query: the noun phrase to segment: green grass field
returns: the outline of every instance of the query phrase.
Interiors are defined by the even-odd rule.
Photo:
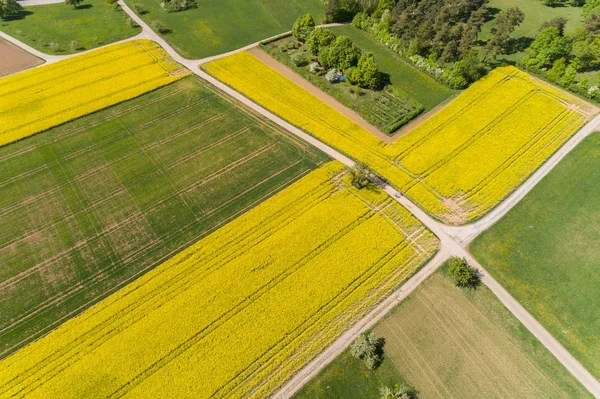
[[[140,16],[149,24],[156,20],[164,22],[170,31],[163,36],[180,54],[187,58],[196,59],[227,52],[264,39],[290,30],[297,17],[303,14],[310,13],[318,24],[324,20],[325,7],[320,0],[198,0],[198,8],[174,13],[166,13],[160,6],[160,0],[126,0],[129,6],[136,4],[142,5],[147,12]]]
[[[72,317],[298,179],[328,159],[307,144],[214,91],[207,84],[190,77],[146,95],[7,146],[0,148],[0,298],[0,359]]]
[[[580,7],[573,7],[569,6],[559,7],[550,7],[546,6],[539,0],[490,0],[487,6],[490,11],[491,17],[482,28],[480,39],[485,40],[489,39],[490,35],[490,31],[494,24],[494,19],[498,12],[507,8],[514,7],[519,7],[525,15],[525,20],[515,31],[511,36],[516,39],[520,39],[526,41],[532,41],[539,31],[542,24],[558,17],[565,17],[568,21],[565,32],[570,33],[575,29],[583,27],[583,19]],[[505,56],[506,59],[516,61],[522,59],[526,52],[522,51],[517,53]]]
[[[385,339],[384,362],[373,372],[369,372],[346,351],[296,394],[295,399],[331,398],[358,399],[379,397],[378,390],[381,385],[390,386],[407,382],[415,388],[420,398],[590,398],[591,396],[497,299],[485,286],[473,291],[456,289],[442,270],[426,281],[422,286],[375,327],[375,332]]]
[[[600,195],[600,133],[595,133],[583,142],[571,153],[514,208],[495,225],[476,239],[471,245],[472,252],[485,268],[595,376],[600,379]]]
[[[123,11],[115,11],[112,5],[107,4],[104,0],[85,0],[77,10],[63,3],[29,7],[25,7],[23,12],[18,16],[5,21],[0,21],[0,30],[40,51],[50,54],[67,54],[87,50],[108,44],[134,36],[142,31],[139,27],[133,28],[126,23],[127,14]],[[78,46],[74,51],[71,47],[71,41],[78,41]],[[49,43],[58,43],[59,47],[54,50]]]
[[[397,88],[404,92],[424,106],[426,112],[432,109],[457,92],[442,85],[423,73],[422,73],[403,60],[400,56],[394,53],[373,37],[367,33],[360,30],[351,25],[337,27],[330,28],[337,36],[344,35],[349,37],[362,49],[373,53],[381,72],[388,74],[392,86]]]

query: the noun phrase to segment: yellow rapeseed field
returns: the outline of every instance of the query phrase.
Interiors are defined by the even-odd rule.
[[[386,144],[306,91],[248,53],[242,52],[204,65],[208,72],[266,108],[355,159],[365,162],[405,193],[432,215],[448,223],[462,224],[482,216],[512,191],[585,123],[584,103],[557,91],[513,67],[497,68],[467,90],[442,110],[391,144]]]
[[[148,40],[135,40],[111,46],[52,64],[0,79],[0,146],[29,136],[73,119],[132,98],[177,80],[189,74],[165,53],[159,45]]]
[[[396,288],[437,250],[438,240],[404,209],[377,188],[358,190],[352,187],[342,165],[335,162],[325,165],[103,301],[0,363],[0,397],[55,398],[104,398],[108,397],[165,398],[217,398],[264,397],[271,393],[383,298]]]

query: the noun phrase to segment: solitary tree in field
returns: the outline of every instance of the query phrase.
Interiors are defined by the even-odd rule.
[[[74,9],[78,9],[76,8],[84,1],[82,0],[65,0],[65,4],[73,6]]]
[[[465,258],[454,257],[449,260],[449,272],[452,279],[457,287],[469,288],[474,289],[478,287],[481,282],[480,277],[477,270],[473,267],[469,265]]]
[[[0,19],[4,19],[11,16],[17,15],[23,9],[21,5],[15,0],[0,0]]]
[[[375,369],[381,362],[383,340],[377,336],[373,331],[369,335],[365,334],[360,335],[350,346],[350,352],[352,356],[363,361],[368,369],[371,370]]]
[[[354,166],[351,171],[351,182],[356,188],[361,189],[367,186],[371,180],[374,180],[375,176],[374,172],[365,164],[358,161]]]

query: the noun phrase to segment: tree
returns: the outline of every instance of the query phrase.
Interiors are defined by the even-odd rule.
[[[299,17],[294,23],[292,29],[292,35],[299,40],[303,42],[307,39],[314,28],[315,27],[315,23],[312,16],[310,14],[306,14]]]
[[[569,65],[566,69],[564,74],[560,82],[560,84],[566,88],[570,88],[571,86],[574,82],[576,78],[577,74],[577,70],[573,65]]]
[[[547,73],[547,77],[553,82],[558,82],[563,76],[566,70],[566,66],[567,62],[565,58],[561,58],[555,61],[554,62],[552,67]]]
[[[311,31],[306,41],[306,44],[310,52],[315,55],[318,55],[321,49],[330,45],[336,38],[335,34],[331,30],[323,28],[318,28]]]
[[[381,77],[377,64],[372,53],[368,53],[362,55],[358,62],[357,67],[349,74],[351,83],[353,83],[363,88],[374,89],[380,85]]]
[[[12,16],[17,15],[23,10],[22,6],[15,0],[0,0],[0,19],[5,19]]]
[[[354,166],[351,171],[351,181],[352,185],[359,189],[366,187],[369,183],[375,179],[375,175],[373,171],[365,164],[358,161]]]
[[[463,56],[469,52],[473,45],[476,41],[481,28],[485,22],[488,12],[487,8],[484,7],[472,13],[463,30],[462,36],[458,48],[460,55]]]
[[[82,0],[65,0],[65,4],[73,6],[74,10],[75,9],[84,1]]]
[[[380,364],[383,345],[383,340],[377,336],[373,331],[369,335],[365,334],[361,334],[355,341],[353,341],[350,347],[350,352],[352,356],[363,361],[365,365],[369,370],[373,370]]]
[[[379,388],[380,394],[380,399],[417,399],[416,391],[412,388],[407,385],[403,384],[399,386],[391,388],[386,386]]]
[[[449,261],[449,273],[455,285],[458,287],[475,289],[480,285],[481,281],[478,271],[473,267],[469,265],[465,258],[453,257]]]
[[[600,0],[586,0],[585,4],[582,9],[582,14],[586,17],[587,17],[596,11],[600,11]]]
[[[324,67],[325,68],[331,67],[330,60],[331,47],[329,46],[320,49],[317,59],[320,65]]]
[[[538,34],[527,51],[527,56],[524,61],[524,65],[538,69],[545,68],[550,68],[556,60],[563,58],[567,59],[571,52],[572,47],[570,38],[561,35],[559,30],[556,26],[551,26]]]
[[[510,36],[519,25],[524,21],[525,15],[518,7],[511,7],[513,8],[508,8],[500,12],[491,31],[492,36],[488,42],[487,47],[488,54],[491,54],[493,59],[499,54],[504,54],[508,52]]]
[[[361,51],[352,41],[348,36],[338,36],[335,40],[328,48],[329,50],[327,62],[327,65],[332,66],[343,70],[352,66],[356,66],[361,55]]]
[[[565,27],[568,21],[566,18],[560,17],[558,17],[542,24],[539,31],[543,31],[549,27],[556,27],[559,31],[559,35],[564,37]]]

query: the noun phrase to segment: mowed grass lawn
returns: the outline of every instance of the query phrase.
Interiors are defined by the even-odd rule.
[[[571,153],[514,208],[495,225],[476,239],[471,245],[472,252],[485,268],[595,376],[600,379],[600,198],[600,133],[595,133],[586,139]]]
[[[497,299],[485,286],[473,291],[457,289],[450,281],[443,267],[375,327],[375,332],[385,339],[384,360],[381,366],[373,372],[369,372],[346,351],[296,394],[295,399],[330,398],[360,399],[378,397],[378,388],[384,385],[390,386],[407,382],[416,389],[420,398],[587,398],[591,396]]]
[[[364,51],[373,53],[379,67],[380,71],[388,75],[392,86],[397,88],[409,95],[412,98],[422,104],[425,108],[424,112],[427,112],[446,100],[458,91],[452,90],[441,84],[414,68],[376,39],[367,33],[358,29],[351,25],[335,27],[330,29],[338,36],[344,35],[349,37]]]
[[[325,8],[321,0],[199,0],[198,8],[174,13],[167,13],[160,6],[161,0],[126,0],[127,4],[133,8],[133,4],[140,4],[146,12],[140,16],[149,24],[157,20],[163,21],[170,31],[163,36],[180,54],[187,58],[198,59],[227,52],[281,33],[290,31],[295,20],[302,14],[310,13],[314,18],[316,23],[321,23],[324,19]]]
[[[325,161],[326,157],[309,146],[217,93],[196,78],[189,77],[151,93],[10,145],[0,148],[0,312],[0,359],[52,329],[166,260],[288,185]]]
[[[86,0],[76,9],[63,3],[25,7],[23,12],[19,16],[0,21],[0,30],[38,50],[50,54],[68,54],[86,50],[105,45],[137,35],[141,32],[141,28],[129,26],[126,22],[127,16],[123,10],[117,11],[104,0]],[[74,48],[70,47],[72,41],[77,41],[79,45]],[[58,43],[58,48],[51,47],[49,43]]]

